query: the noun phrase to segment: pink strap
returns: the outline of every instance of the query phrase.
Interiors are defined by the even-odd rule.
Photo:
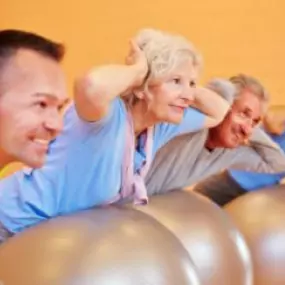
[[[121,190],[119,194],[110,201],[109,200],[108,204],[113,203],[119,200],[119,199],[133,196],[134,202],[136,204],[147,204],[148,202],[147,191],[145,186],[144,179],[149,169],[152,160],[153,138],[153,127],[148,128],[146,132],[145,150],[146,154],[146,162],[139,171],[139,173],[134,173],[134,165],[135,143],[135,136],[132,117],[128,110],[127,114],[126,141],[124,153],[124,158],[122,168],[122,177]]]
[[[134,173],[134,164],[135,144],[135,140],[133,122],[130,112],[127,112],[127,128],[126,137],[125,154],[123,163],[122,174],[122,188],[120,193],[122,198],[129,197],[133,195],[135,204],[147,204],[148,202],[147,191],[145,186],[144,179],[149,169],[151,162],[152,158],[153,138],[153,127],[148,128],[146,134],[145,148],[146,156],[146,162],[139,171],[139,173]]]

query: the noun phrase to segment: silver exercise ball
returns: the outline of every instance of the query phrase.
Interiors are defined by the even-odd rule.
[[[130,209],[122,209],[114,207],[108,207],[86,211],[70,216],[56,218],[31,228],[12,238],[0,246],[0,280],[5,285],[117,285],[201,285],[196,274],[194,266],[189,255],[182,245],[173,234],[157,221],[142,212]]]
[[[285,196],[285,186],[275,186],[277,187],[268,188],[249,193],[242,196],[227,205],[225,209],[243,234],[247,242],[252,255],[254,279],[254,285],[285,285]]]
[[[154,196],[150,201],[149,205],[142,207],[134,207],[138,210],[154,218],[161,224],[167,228],[178,238],[189,253],[197,269],[203,285],[252,285],[252,269],[250,255],[246,244],[240,233],[223,210],[206,198],[196,193],[177,190],[164,195]]]

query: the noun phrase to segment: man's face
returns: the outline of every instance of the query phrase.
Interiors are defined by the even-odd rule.
[[[212,130],[212,135],[217,142],[220,147],[229,148],[234,148],[239,146],[246,142],[249,138],[252,133],[253,129],[257,126],[260,121],[263,114],[263,110],[264,106],[260,99],[249,91],[245,89],[234,103],[231,109],[221,124]]]
[[[2,153],[12,161],[17,160],[22,162],[32,167],[39,167],[43,165],[48,147],[49,142],[55,138],[62,128],[62,117],[60,112],[67,99],[67,95],[64,76],[59,64],[55,61],[36,52],[23,49],[18,51],[17,53],[5,62],[1,70],[0,83],[0,149]]]

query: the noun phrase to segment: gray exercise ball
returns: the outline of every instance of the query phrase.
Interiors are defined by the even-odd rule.
[[[154,218],[172,232],[181,242],[190,254],[197,269],[203,285],[252,285],[252,272],[250,255],[245,241],[240,233],[223,210],[206,198],[196,193],[179,190],[163,195],[155,196],[151,198],[149,205],[135,208],[145,213]]]
[[[5,285],[136,285],[200,285],[194,266],[188,253],[172,233],[155,220],[141,212],[130,209],[122,209],[114,207],[107,207],[100,209],[96,209],[69,216],[56,218],[31,228],[12,238],[0,246],[0,280]]]
[[[251,252],[253,263],[254,285],[285,285],[285,185],[260,190],[243,195],[227,205],[225,209],[232,218],[244,236]]]

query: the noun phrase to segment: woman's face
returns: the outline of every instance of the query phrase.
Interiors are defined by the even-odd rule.
[[[156,121],[172,123],[176,124],[180,123],[183,117],[185,109],[194,101],[194,94],[198,73],[197,67],[194,66],[191,60],[189,60],[177,65],[170,73],[161,79],[149,83],[148,90],[150,94],[147,99],[148,103],[148,111],[152,114]]]

